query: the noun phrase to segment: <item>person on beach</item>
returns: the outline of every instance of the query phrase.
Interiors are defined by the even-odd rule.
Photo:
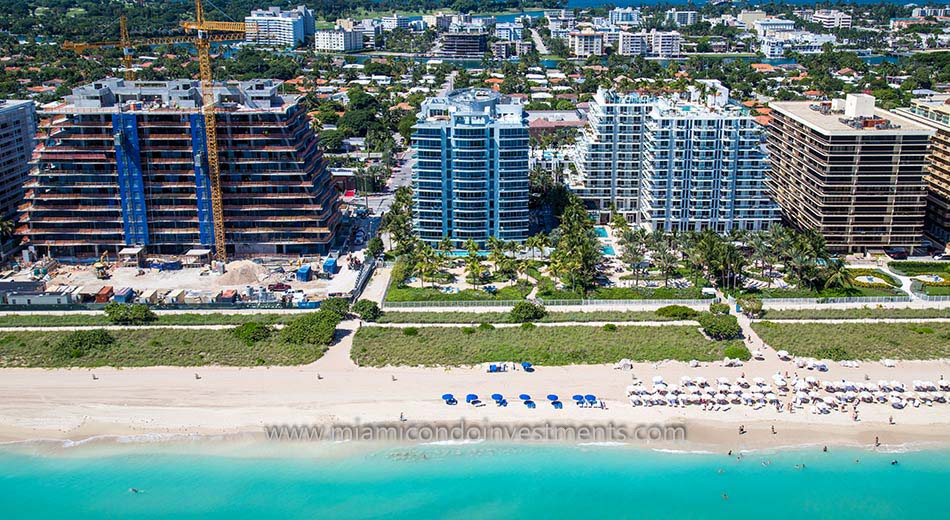
[[[773,435],[777,434],[777,432],[773,424],[771,427],[771,432]]]
[[[880,447],[881,442],[880,444],[879,437],[877,436],[875,436],[875,440],[874,443],[875,447]]]
[[[889,419],[889,423],[890,425],[894,425],[895,423],[893,416],[890,416]]]

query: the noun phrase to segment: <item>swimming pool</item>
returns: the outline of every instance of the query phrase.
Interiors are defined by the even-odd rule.
[[[606,228],[602,227],[595,227],[595,230],[597,237],[603,238],[607,238],[608,237],[608,233]]]
[[[603,247],[602,245],[602,250],[605,255],[609,255],[611,256],[615,255],[615,251],[613,247],[610,245],[604,245]]]

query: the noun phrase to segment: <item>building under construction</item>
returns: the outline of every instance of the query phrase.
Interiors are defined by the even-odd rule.
[[[108,79],[76,88],[62,103],[41,107],[39,133],[19,231],[39,253],[61,258],[97,256],[122,246],[143,245],[150,254],[180,254],[193,247],[214,245],[214,223],[200,82],[193,80],[155,82]],[[217,139],[227,252],[232,255],[285,255],[327,253],[339,218],[338,199],[300,97],[279,94],[280,81],[255,80],[215,85]]]

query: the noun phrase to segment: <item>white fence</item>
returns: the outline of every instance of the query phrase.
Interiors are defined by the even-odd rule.
[[[712,297],[705,299],[625,299],[621,300],[603,299],[554,300],[539,300],[537,301],[545,306],[609,306],[655,306],[660,307],[669,305],[700,306],[707,305],[718,300]]]
[[[458,307],[462,308],[469,307],[513,307],[517,302],[525,300],[459,300],[455,301],[450,300],[446,301],[402,301],[396,302],[384,301],[383,305],[383,309],[433,308],[441,308]]]
[[[908,302],[912,299],[908,296],[884,296],[882,297],[845,297],[823,298],[762,298],[763,305],[804,304],[864,304],[893,303]]]

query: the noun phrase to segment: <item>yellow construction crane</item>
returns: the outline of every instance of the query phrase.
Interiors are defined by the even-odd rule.
[[[129,35],[127,18],[123,15],[119,18],[120,26],[120,41],[80,42],[65,42],[62,48],[80,53],[90,49],[111,48],[122,48],[123,78],[130,81],[135,79],[134,62],[134,46],[194,43],[194,38],[190,36],[179,36],[148,38],[137,38],[133,41]],[[221,33],[212,35],[209,41],[218,42],[239,40],[244,38],[244,33]]]
[[[188,31],[196,32],[194,43],[198,54],[201,86],[203,99],[202,108],[205,124],[207,154],[211,192],[214,233],[215,256],[218,261],[226,261],[226,240],[223,210],[223,200],[221,188],[217,140],[215,106],[213,87],[213,76],[211,67],[210,50],[213,35],[225,33],[238,33],[243,37],[247,28],[244,22],[230,22],[208,21],[204,18],[202,0],[196,0],[196,18],[194,22],[182,22],[181,26]]]
[[[180,24],[186,31],[195,32],[195,36],[180,36],[137,39],[133,41],[129,36],[127,20],[125,16],[120,16],[120,41],[84,43],[66,42],[64,48],[82,52],[88,49],[118,47],[123,49],[124,79],[134,80],[133,59],[133,45],[153,45],[191,43],[195,45],[199,60],[200,80],[202,92],[202,103],[201,112],[204,118],[214,231],[214,244],[216,260],[226,261],[226,242],[217,140],[214,92],[210,53],[211,43],[216,42],[243,40],[247,30],[256,34],[256,25],[239,22],[205,21],[202,0],[196,0],[196,14],[195,21],[187,21]]]

